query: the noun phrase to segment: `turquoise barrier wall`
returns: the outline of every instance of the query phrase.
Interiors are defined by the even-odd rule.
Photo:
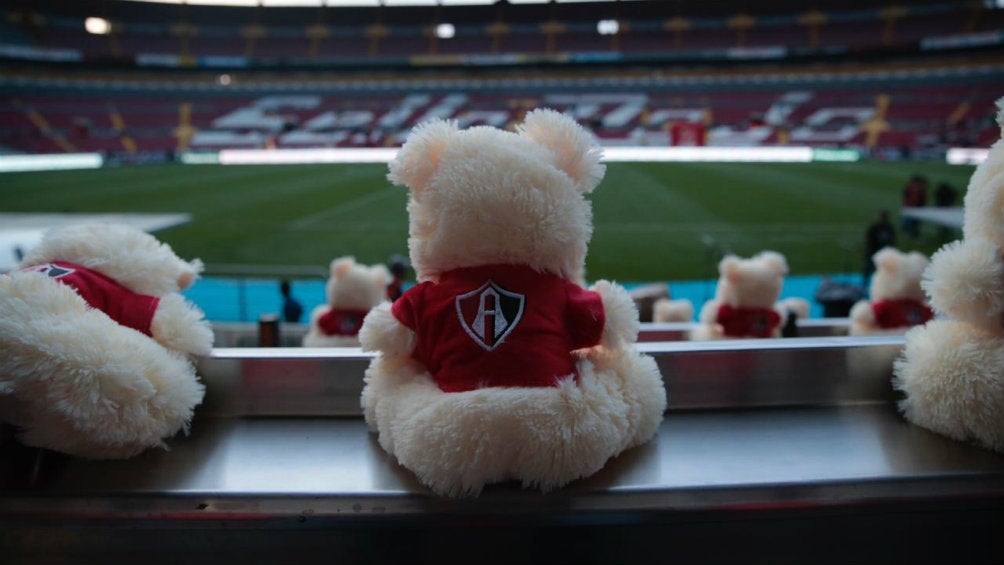
[[[209,320],[223,322],[257,321],[261,315],[281,313],[281,296],[279,290],[279,279],[206,277],[201,279],[184,294],[204,311]],[[836,274],[826,276],[787,276],[782,292],[782,298],[799,297],[809,300],[812,305],[811,317],[823,317],[823,305],[813,300],[816,292],[825,277],[844,283],[861,284],[861,276],[856,274]],[[673,298],[690,300],[695,305],[695,316],[703,303],[714,295],[717,279],[704,280],[676,281],[668,283]],[[307,322],[311,311],[317,306],[325,303],[325,281],[318,279],[292,279],[292,294],[304,307],[302,322]],[[628,288],[647,283],[623,283]]]

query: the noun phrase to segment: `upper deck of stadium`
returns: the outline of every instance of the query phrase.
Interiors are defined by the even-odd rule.
[[[505,127],[526,108],[543,104],[572,112],[608,144],[666,144],[671,122],[697,122],[713,133],[709,144],[798,144],[922,150],[947,145],[983,146],[996,135],[991,109],[1004,81],[1004,12],[984,3],[929,0],[900,5],[865,2],[684,2],[652,0],[530,4],[502,1],[476,6],[272,7],[230,7],[88,0],[78,2],[10,1],[0,31],[0,117],[5,127],[0,144],[15,152],[96,151],[134,153],[222,147],[394,146],[414,123],[432,116]],[[84,23],[94,16],[107,20],[107,34],[87,33]],[[453,37],[436,30],[448,23]]]
[[[8,4],[1,43],[36,50],[35,58],[110,64],[133,63],[140,66],[230,66],[418,64],[422,65],[558,63],[609,63],[623,60],[654,63],[726,60],[745,61],[824,57],[870,57],[1000,46],[1004,13],[984,3],[928,0],[907,3],[821,0],[809,3],[777,0],[771,2],[608,1],[581,3],[511,3],[505,0],[478,6],[430,6],[310,7],[229,7],[88,0],[73,2],[16,0]],[[103,18],[110,24],[103,34],[88,33],[84,24],[89,17]]]

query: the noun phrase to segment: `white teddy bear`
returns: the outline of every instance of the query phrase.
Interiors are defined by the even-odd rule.
[[[859,301],[850,311],[850,335],[900,334],[904,333],[913,326],[925,323],[933,317],[933,312],[926,303],[921,284],[922,275],[929,262],[926,256],[918,252],[903,253],[894,248],[888,247],[876,253],[872,259],[877,269],[870,283],[870,299]]]
[[[178,293],[192,284],[202,269],[201,261],[184,262],[167,246],[150,235],[125,225],[76,225],[50,231],[24,257],[20,269],[0,278],[0,397],[6,409],[0,418],[16,425],[23,443],[89,458],[127,458],[162,442],[187,426],[205,391],[198,379],[190,356],[210,354],[214,334],[200,311]]]
[[[653,322],[660,323],[672,323],[689,322],[693,320],[694,310],[693,303],[687,299],[678,299],[660,298],[653,303]]]
[[[588,291],[579,286],[592,227],[590,203],[584,198],[603,178],[600,150],[591,136],[572,119],[549,109],[530,112],[514,133],[483,126],[460,131],[455,122],[437,120],[417,126],[390,165],[390,181],[409,187],[410,254],[419,282],[394,303],[379,306],[367,317],[360,336],[365,350],[378,352],[367,372],[362,401],[367,422],[378,435],[380,444],[437,493],[452,496],[476,496],[486,484],[513,479],[544,492],[598,471],[613,456],[654,436],[666,405],[665,390],[655,361],[633,349],[639,325],[637,311],[626,290],[603,280]]]
[[[738,338],[761,338],[780,337],[790,309],[794,309],[802,318],[808,315],[808,304],[804,301],[794,301],[790,304],[778,302],[788,268],[785,256],[773,251],[765,251],[749,259],[742,259],[733,255],[726,256],[719,263],[720,276],[716,289],[715,298],[706,302],[700,312],[698,325],[691,334],[691,339],[700,340]]]
[[[906,332],[906,345],[902,356],[895,364],[895,386],[906,394],[901,406],[906,418],[916,424],[958,440],[970,441],[997,451],[1004,451],[1004,141],[997,141],[991,148],[988,158],[976,170],[971,178],[964,201],[965,215],[962,240],[947,244],[934,255],[924,277],[922,286],[939,318]],[[1004,129],[1004,102],[1003,98],[998,104],[998,122]]]
[[[308,347],[348,347],[359,346],[359,339],[358,335],[365,317],[373,307],[386,299],[390,273],[382,264],[369,267],[356,263],[354,257],[344,257],[333,260],[330,266],[330,276],[326,284],[327,304],[316,307],[311,315],[308,332],[303,339],[303,346]]]

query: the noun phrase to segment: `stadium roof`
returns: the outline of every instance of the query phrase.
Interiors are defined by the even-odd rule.
[[[496,4],[503,0],[121,0],[129,2],[154,2],[160,4],[187,4],[191,6],[260,6],[268,8],[325,6],[331,8],[369,6],[434,6],[438,4],[445,6],[466,6]],[[552,0],[507,0],[511,4],[549,4]],[[613,0],[553,0],[559,4],[566,4],[586,2],[608,2]],[[644,0],[616,0],[622,2],[636,2]]]
[[[122,1],[215,6],[234,6],[249,7],[253,6],[270,7],[348,7],[405,6],[460,5],[485,5],[496,4],[502,0],[124,0]],[[548,4],[551,0],[507,0],[511,4]],[[613,1],[612,0],[552,0],[559,3],[575,3]],[[617,0],[621,1],[641,1],[639,0]]]

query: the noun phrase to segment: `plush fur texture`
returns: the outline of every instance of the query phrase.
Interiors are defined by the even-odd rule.
[[[390,273],[382,264],[370,267],[356,263],[354,257],[344,257],[333,260],[330,266],[330,276],[326,284],[326,293],[328,304],[316,307],[312,313],[308,331],[303,340],[304,347],[359,347],[359,335],[327,335],[318,324],[321,317],[329,312],[332,308],[362,310],[368,311],[386,299],[387,286],[390,281]]]
[[[892,335],[905,333],[912,326],[905,326],[893,328],[883,328],[877,320],[873,308],[875,302],[886,300],[913,300],[926,304],[926,298],[921,286],[922,276],[929,264],[929,258],[918,252],[903,253],[891,246],[877,252],[872,259],[877,268],[870,282],[869,300],[862,300],[854,305],[849,315],[851,322],[849,335]]]
[[[433,121],[417,126],[390,165],[389,180],[410,189],[409,211],[409,247],[412,264],[420,281],[437,280],[440,273],[454,269],[496,263],[522,264],[578,282],[584,281],[583,269],[587,245],[592,233],[591,207],[582,195],[592,190],[605,169],[599,162],[600,152],[586,131],[552,111],[531,112],[517,134],[482,125],[461,132],[454,121]]]
[[[179,258],[167,244],[161,242],[151,235],[126,225],[110,224],[83,224],[62,228],[50,234],[28,252],[21,262],[23,267],[58,260],[79,264],[105,274],[136,293],[157,296],[163,296],[189,288],[203,270],[203,263],[197,259],[187,262]]]
[[[485,388],[461,393],[443,393],[419,366],[400,358],[379,357],[368,369],[363,399],[367,421],[378,432],[381,446],[437,493],[448,496],[476,496],[488,484],[512,479],[545,492],[599,471],[611,456],[649,440],[658,428],[665,405],[665,393],[655,360],[621,348],[599,363],[582,360],[579,365],[580,377],[578,384],[568,379],[557,387],[537,388]]]
[[[387,451],[437,493],[448,496],[475,496],[488,484],[510,479],[546,491],[593,473],[624,450],[649,440],[655,434],[666,406],[666,395],[656,363],[633,349],[639,327],[637,310],[629,294],[621,286],[602,280],[593,287],[602,299],[606,319],[599,346],[573,352],[580,381],[566,380],[551,388],[481,388],[464,392],[442,392],[425,368],[411,357],[417,334],[397,321],[388,303],[371,310],[360,333],[363,349],[379,353],[367,371],[362,401],[367,421]],[[433,121],[415,129],[390,166],[389,179],[410,189],[410,258],[420,281],[437,281],[442,273],[458,268],[498,264],[523,265],[581,283],[587,244],[592,232],[591,209],[583,195],[593,190],[603,175],[599,149],[589,134],[572,120],[551,110],[532,111],[515,133],[480,126],[460,132],[453,122]]]
[[[954,439],[968,441],[998,451],[1004,451],[1004,266],[1004,141],[998,141],[992,146],[987,160],[978,167],[971,178],[965,199],[964,240],[946,245],[933,256],[922,283],[938,316],[950,318],[935,320],[907,332],[905,351],[895,364],[895,386],[907,395],[901,406],[908,420]],[[1004,126],[1004,102],[1003,98],[998,104],[998,122]]]
[[[197,379],[190,356],[210,353],[213,335],[201,312],[176,293],[191,284],[201,269],[201,262],[183,262],[165,245],[145,233],[122,225],[73,226],[49,232],[22,262],[22,267],[59,260],[80,264],[114,278],[133,291],[161,297],[151,328],[153,338],[118,324],[102,312],[92,308],[72,288],[36,273],[16,271],[0,278],[0,385],[5,411],[3,418],[19,427],[19,438],[26,444],[91,458],[125,458],[154,446],[164,446],[164,440],[186,428],[205,391]]]
[[[907,395],[900,406],[907,418],[917,424],[957,440],[974,442],[998,451],[1004,451],[1004,341],[1001,336],[977,331],[963,322],[951,320],[935,320],[921,327],[914,328],[907,333],[907,343],[902,356],[896,363],[896,387]]]
[[[772,251],[765,251],[749,259],[742,259],[733,255],[726,256],[719,263],[720,276],[716,289],[715,298],[706,302],[700,312],[698,325],[691,333],[692,340],[728,339],[724,329],[717,319],[719,309],[724,305],[739,308],[765,308],[774,310],[780,318],[781,322],[773,331],[771,337],[780,337],[781,332],[787,313],[783,305],[777,303],[788,269],[786,259],[782,254]]]
[[[1002,258],[1002,244],[983,238],[972,237],[948,244],[936,252],[922,282],[922,287],[929,297],[932,305],[937,312],[954,319],[963,320],[973,326],[989,333],[1001,334],[1001,315],[1004,311],[1004,262]],[[1004,176],[999,185],[1004,191]]]

